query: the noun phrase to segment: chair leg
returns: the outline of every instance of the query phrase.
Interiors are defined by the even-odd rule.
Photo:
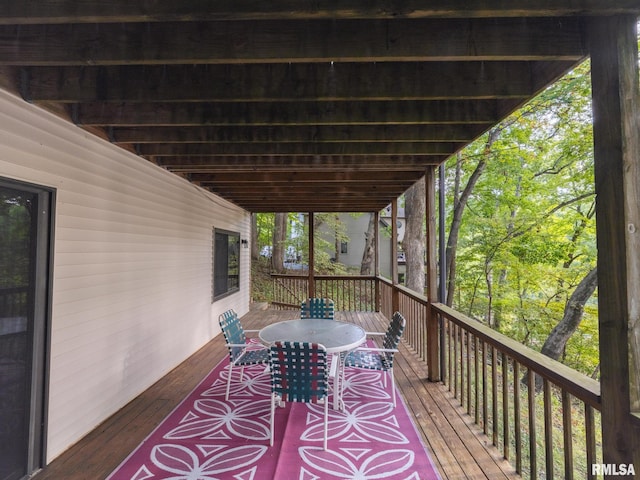
[[[328,449],[327,445],[328,429],[328,406],[329,402],[328,399],[328,395],[324,403],[324,442],[323,447],[326,452]]]
[[[227,384],[226,388],[225,401],[229,401],[230,386],[233,368],[233,362],[230,363]]]
[[[395,385],[393,368],[392,367],[389,371],[390,377],[391,377],[390,381],[392,393],[393,405],[394,409],[396,406],[396,392]]]
[[[270,426],[270,446],[273,446],[274,438],[274,421],[275,413],[276,395],[272,392],[271,399],[271,405]]]
[[[334,408],[339,410],[343,410],[342,397],[342,389],[341,385],[342,383],[341,372],[343,371],[341,368],[341,357],[337,354],[333,354],[331,361],[329,376],[333,381],[333,386],[332,384],[334,399],[333,398]],[[326,400],[328,403],[329,399],[327,395]]]

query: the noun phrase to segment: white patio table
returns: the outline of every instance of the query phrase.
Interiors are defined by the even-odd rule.
[[[340,353],[353,350],[366,341],[366,332],[360,326],[350,323],[333,320],[309,318],[284,321],[268,325],[260,330],[259,337],[264,344],[268,345],[276,341],[292,341],[316,343],[322,344],[326,349],[328,354],[332,354],[331,370],[330,374],[334,380],[333,388],[334,392],[334,409],[341,409],[341,400],[339,396],[341,390],[340,385],[341,358]]]

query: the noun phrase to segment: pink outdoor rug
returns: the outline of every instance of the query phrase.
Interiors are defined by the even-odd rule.
[[[274,446],[269,448],[270,383],[263,366],[247,367],[241,384],[235,371],[229,402],[224,400],[229,361],[225,358],[107,479],[114,480],[170,479],[175,480],[206,480],[229,479],[238,480],[391,479],[414,480],[440,479],[399,395],[394,410],[389,393],[384,391],[380,372],[349,369],[345,386],[345,413],[329,409],[329,452],[322,449],[323,427],[323,406],[298,403],[289,404],[276,410]]]

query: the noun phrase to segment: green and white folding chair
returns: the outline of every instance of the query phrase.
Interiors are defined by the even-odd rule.
[[[323,449],[327,449],[329,391],[327,353],[323,345],[314,343],[279,341],[273,344],[270,349],[271,389],[272,393],[270,431],[270,444],[273,445],[275,408],[277,403],[283,402],[324,403],[324,440]]]
[[[391,378],[391,385],[393,404],[395,408],[396,404],[396,397],[394,380],[393,365],[394,355],[398,352],[397,348],[406,325],[406,319],[398,312],[394,312],[386,333],[368,333],[368,335],[384,335],[381,347],[360,347],[348,353],[343,360],[343,369],[341,385],[344,387],[344,369],[349,368],[359,368],[387,372]],[[384,387],[387,388],[387,377],[385,374],[384,379]]]
[[[228,402],[233,369],[237,366],[241,367],[240,381],[242,381],[245,366],[260,364],[268,365],[269,359],[269,352],[267,348],[261,348],[255,344],[251,344],[247,342],[246,332],[253,332],[254,330],[244,330],[234,310],[228,310],[219,316],[219,323],[224,336],[229,353],[230,366],[228,375],[225,398]]]

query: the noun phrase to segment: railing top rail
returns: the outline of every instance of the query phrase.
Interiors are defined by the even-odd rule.
[[[305,274],[299,274],[283,273],[285,274],[277,273],[271,273],[270,275],[271,277],[282,278],[308,278],[308,274],[304,273]]]
[[[510,356],[523,365],[555,384],[566,390],[577,398],[597,409],[601,410],[601,391],[599,382],[512,339],[477,321],[472,319],[441,303],[432,303],[432,309],[449,319],[485,342]]]
[[[314,275],[314,279],[319,280],[376,280],[378,277],[371,275]],[[309,278],[307,273],[302,274],[280,273],[270,273],[271,277],[283,278],[287,278],[291,277],[296,278]]]

